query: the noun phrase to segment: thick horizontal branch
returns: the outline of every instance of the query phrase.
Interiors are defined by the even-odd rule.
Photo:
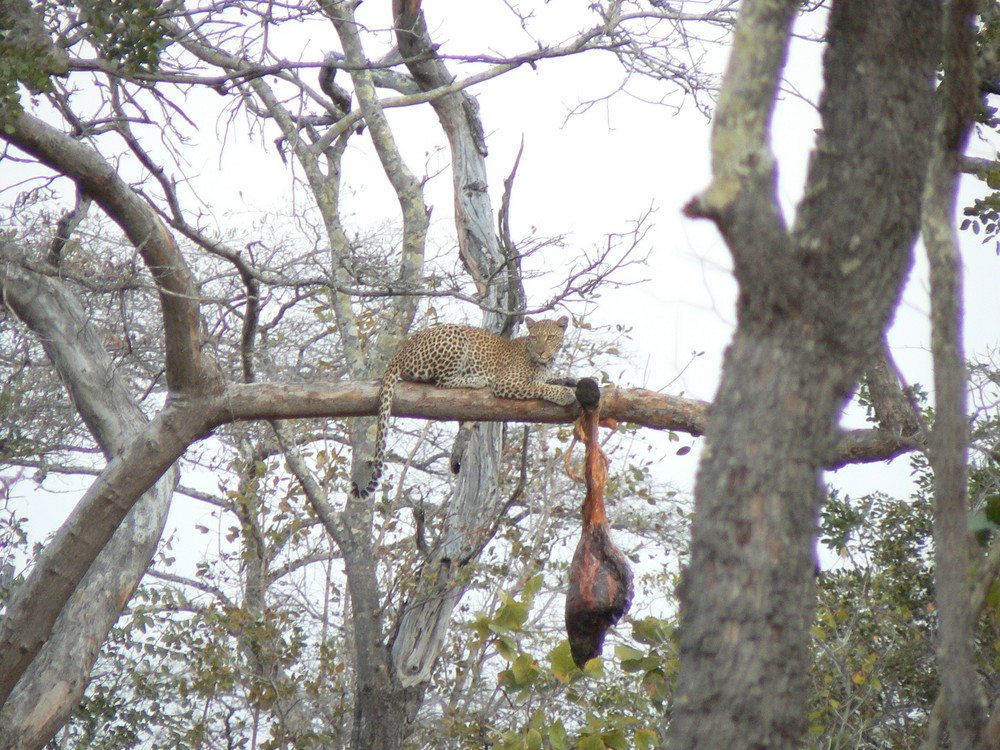
[[[379,381],[364,381],[327,384],[244,384],[231,386],[225,394],[211,398],[206,406],[217,423],[255,419],[275,419],[370,416],[377,412]],[[511,400],[494,397],[488,391],[477,389],[443,389],[430,385],[402,382],[396,388],[392,411],[397,416],[445,420],[569,423],[578,417],[578,408],[535,400]],[[608,388],[603,391],[602,416],[658,429],[672,429],[699,435],[704,431],[708,406],[706,402],[664,395],[641,389],[623,390]]]
[[[325,384],[257,384],[235,385],[203,405],[203,413],[210,414],[213,423],[259,419],[331,418],[374,415],[377,409],[379,381]],[[578,408],[534,400],[519,401],[496,398],[485,390],[469,389],[443,389],[428,385],[403,382],[397,385],[391,411],[395,416],[443,420],[495,421],[550,423],[569,423],[579,415]],[[650,390],[606,388],[602,390],[602,416],[654,429],[677,431],[700,437],[708,427],[710,404],[703,401],[661,394]],[[851,463],[873,462],[890,459],[919,447],[917,438],[903,438],[882,429],[842,431],[835,449],[824,463],[828,469]]]

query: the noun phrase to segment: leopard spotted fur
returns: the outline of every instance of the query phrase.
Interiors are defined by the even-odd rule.
[[[390,414],[396,383],[402,380],[414,382],[430,382],[444,388],[488,388],[499,398],[547,400],[561,405],[570,405],[576,401],[574,390],[565,386],[546,384],[545,379],[552,361],[562,343],[568,321],[565,316],[557,320],[525,320],[529,335],[509,340],[481,328],[447,324],[420,331],[407,340],[388,365],[381,386],[376,428],[376,442],[371,465],[371,478],[363,490],[354,489],[355,496],[366,497],[374,491],[383,471]]]

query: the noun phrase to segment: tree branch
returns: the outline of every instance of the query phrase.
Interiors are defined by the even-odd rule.
[[[167,382],[172,394],[179,395],[220,388],[221,383],[218,373],[202,349],[200,332],[199,291],[176,243],[156,214],[118,175],[115,169],[97,152],[31,115],[23,112],[0,131],[0,137],[37,158],[52,169],[73,179],[83,193],[95,200],[124,231],[144,260],[158,288],[162,310],[166,350]]]
[[[770,125],[781,75],[786,60],[791,24],[799,4],[793,0],[756,0],[744,4],[737,23],[732,50],[716,112],[712,138],[713,181],[707,190],[693,199],[684,210],[689,216],[710,218],[716,221],[730,245],[740,278],[740,266],[768,262],[753,248],[764,247],[772,254],[787,246],[788,242],[776,192],[777,187],[775,163],[770,144]],[[770,241],[749,241],[763,233]]]
[[[976,612],[969,607],[969,572],[973,540],[968,525],[968,447],[970,438],[966,407],[967,374],[962,344],[962,283],[955,212],[960,162],[977,110],[978,81],[975,69],[975,0],[957,0],[945,4],[945,58],[937,141],[929,169],[923,204],[923,235],[930,263],[932,353],[934,368],[936,417],[930,436],[929,460],[934,473],[934,543],[936,604],[939,619],[938,670],[951,746],[973,749],[985,747],[986,707],[976,668]]]
[[[0,747],[8,747],[11,738],[37,747],[49,740],[81,698],[101,645],[145,570],[158,543],[178,473],[170,468],[173,460],[152,469],[147,483],[130,496],[122,485],[109,485],[109,496],[89,509],[99,514],[125,496],[94,536],[89,517],[74,526],[68,523],[45,548],[23,586],[13,595],[0,628]],[[0,242],[0,290],[6,303],[25,321],[42,342],[87,425],[107,458],[126,454],[140,436],[148,436],[146,420],[81,307],[60,282],[26,270],[9,259],[8,248]],[[100,485],[107,470],[93,484]]]

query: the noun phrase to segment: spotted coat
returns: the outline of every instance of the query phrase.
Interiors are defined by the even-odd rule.
[[[574,391],[569,387],[545,383],[551,363],[562,343],[568,320],[564,317],[557,320],[525,320],[529,335],[509,340],[484,329],[459,325],[441,325],[418,332],[407,340],[388,365],[381,385],[376,430],[376,443],[371,465],[371,479],[360,493],[355,487],[355,495],[366,497],[374,491],[383,471],[390,414],[396,383],[402,380],[413,382],[428,382],[444,388],[489,388],[495,397],[516,399],[541,399],[567,406],[575,402]]]

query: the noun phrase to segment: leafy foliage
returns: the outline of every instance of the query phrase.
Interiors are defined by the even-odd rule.
[[[53,29],[57,29],[67,14],[74,19],[96,52],[105,59],[112,61],[126,74],[155,71],[158,66],[162,52],[169,42],[168,30],[160,21],[169,15],[172,4],[146,0],[92,0],[85,2],[63,1],[49,6],[43,23]],[[29,0],[14,0],[0,4],[0,126],[22,112],[19,85],[36,94],[53,92],[52,76],[65,76],[68,70],[63,51],[54,45],[48,29],[39,27],[36,15],[26,12]]]
[[[171,5],[149,0],[93,0],[76,5],[80,20],[87,28],[90,40],[104,58],[116,61],[127,74],[155,70],[159,63],[161,53],[169,39],[166,27],[159,23],[169,12]]]
[[[905,502],[878,493],[856,501],[833,493],[825,507],[820,535],[824,546],[845,561],[821,577],[819,585],[819,606],[814,629],[816,661],[809,731],[822,740],[823,747],[910,747],[920,743],[924,721],[935,697],[933,575],[930,553],[931,508],[929,500],[921,494]]]
[[[937,622],[935,605],[932,526],[934,477],[923,454],[911,456],[915,490],[907,500],[878,493],[855,499],[831,491],[820,522],[820,541],[826,553],[837,560],[818,580],[819,604],[814,629],[815,663],[809,720],[816,746],[828,748],[920,748],[929,717],[938,695],[935,646]],[[987,447],[971,463],[969,479],[969,524],[979,542],[981,555],[1000,538],[1000,465],[991,447],[996,444],[998,423],[993,407],[979,412],[973,422],[974,443]],[[979,623],[979,669],[988,693],[995,696],[1000,665],[1000,631],[995,613],[1000,597],[1000,587],[995,580],[990,588],[986,617]],[[981,362],[970,367],[981,400],[995,404],[996,370]],[[933,411],[925,410],[925,418],[933,421]]]
[[[50,76],[56,71],[65,72],[53,59],[49,52],[50,43],[47,35],[41,30],[33,27],[33,23],[25,20],[23,12],[28,0],[15,0],[0,5],[0,125],[6,127],[12,117],[21,112],[18,84],[22,84],[30,91],[37,93],[51,90]]]

